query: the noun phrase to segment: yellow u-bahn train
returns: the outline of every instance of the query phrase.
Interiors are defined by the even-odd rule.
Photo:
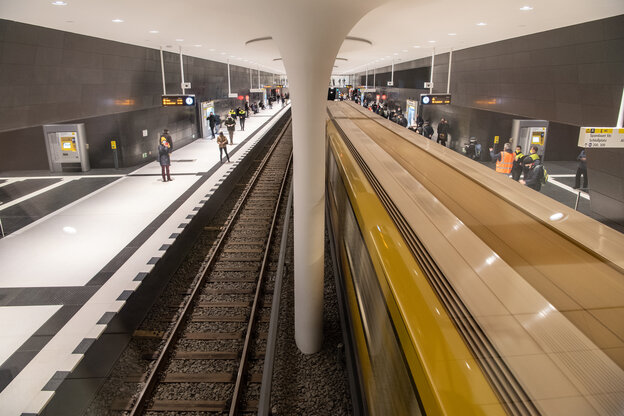
[[[544,240],[555,234],[572,245],[564,250],[581,249],[598,260],[588,265],[616,277],[605,290],[624,294],[624,260],[617,248],[624,240],[621,235],[595,224],[579,225],[579,221],[591,221],[568,209],[535,196],[522,186],[446,149],[359,108],[352,103],[330,103],[327,127],[327,215],[345,324],[354,359],[353,369],[360,397],[357,413],[386,415],[624,415],[624,373],[620,353],[608,350],[593,330],[574,316],[594,311],[583,303],[582,294],[567,294],[582,306],[568,311],[554,295],[528,279],[535,270],[548,274],[555,264],[565,273],[578,266],[573,259],[571,266],[559,258],[546,264],[527,264],[513,260],[512,251],[521,252],[523,247],[500,248],[483,237],[507,228],[507,224],[479,222],[469,203],[451,202],[447,194],[461,195],[462,189],[425,187],[427,181],[435,182],[418,152],[427,152],[437,173],[447,170],[462,177],[455,181],[460,188],[470,186],[462,182],[469,174],[476,187],[485,188],[507,204],[500,207],[483,196],[480,202],[499,210],[494,217],[505,218],[508,210],[520,210],[544,229]],[[599,230],[600,247],[590,247],[566,231],[566,220],[575,225]],[[519,209],[517,195],[537,201],[537,212]],[[380,147],[374,135],[395,140]],[[612,346],[618,346],[619,324],[615,324]],[[411,163],[418,165],[419,172],[409,172]]]

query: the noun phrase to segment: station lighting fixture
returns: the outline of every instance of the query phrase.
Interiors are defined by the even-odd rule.
[[[66,6],[67,4],[66,2],[62,1],[55,1],[50,4],[52,4],[56,6]]]
[[[120,19],[116,18],[118,19],[113,19],[112,22],[117,23],[121,23],[125,22],[121,19]]]
[[[179,39],[174,39],[178,42],[182,42],[185,40],[181,38],[177,38]]]
[[[431,43],[435,43],[437,41],[433,40],[430,40],[427,42]]]
[[[420,48],[420,46],[418,45],[414,45],[413,48]]]
[[[197,44],[193,45],[193,46],[198,48],[203,46],[200,44]]]
[[[448,33],[448,36],[456,36],[456,33]]]
[[[480,26],[485,26],[488,24],[484,22],[480,22],[475,25]]]
[[[408,50],[402,50],[403,54],[404,53],[408,52]]]
[[[398,54],[398,53],[394,53],[395,56],[400,54]]]
[[[157,30],[150,30],[149,33],[154,34],[156,34],[160,32]]]
[[[217,51],[213,48],[210,48],[209,50],[210,52],[214,52]]]
[[[533,10],[533,7],[529,6],[524,6],[519,9],[523,11],[528,11]]]

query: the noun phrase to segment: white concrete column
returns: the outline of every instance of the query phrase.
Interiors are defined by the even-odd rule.
[[[388,0],[317,0],[310,2],[271,0],[275,7],[264,7],[269,10],[280,10],[281,16],[286,16],[273,30],[272,36],[281,53],[289,81],[293,118],[294,170],[295,318],[295,337],[298,348],[305,354],[316,353],[322,346],[324,255],[325,153],[325,128],[327,89],[335,59],[344,39],[353,26],[369,11]]]

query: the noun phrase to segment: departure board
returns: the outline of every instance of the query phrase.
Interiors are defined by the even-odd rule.
[[[175,106],[195,106],[195,95],[162,95],[162,106],[166,107]]]
[[[451,94],[421,94],[420,99],[420,103],[424,105],[438,105],[451,104]]]

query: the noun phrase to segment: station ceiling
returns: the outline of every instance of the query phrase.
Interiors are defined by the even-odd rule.
[[[279,6],[270,11],[265,9],[267,2],[263,0],[216,1],[212,0],[101,0],[0,0],[0,18],[152,48],[178,53],[181,46],[183,54],[222,62],[228,61],[237,65],[277,73],[284,73],[279,50],[270,38],[272,27],[290,17],[280,13]],[[334,74],[343,75],[389,65],[393,61],[399,63],[431,55],[434,47],[436,53],[447,52],[585,22],[624,14],[624,0],[473,0],[394,0],[375,9],[356,24],[343,44],[335,63]],[[304,0],[276,0],[275,4]],[[319,31],[323,31],[323,22],[319,22]]]

